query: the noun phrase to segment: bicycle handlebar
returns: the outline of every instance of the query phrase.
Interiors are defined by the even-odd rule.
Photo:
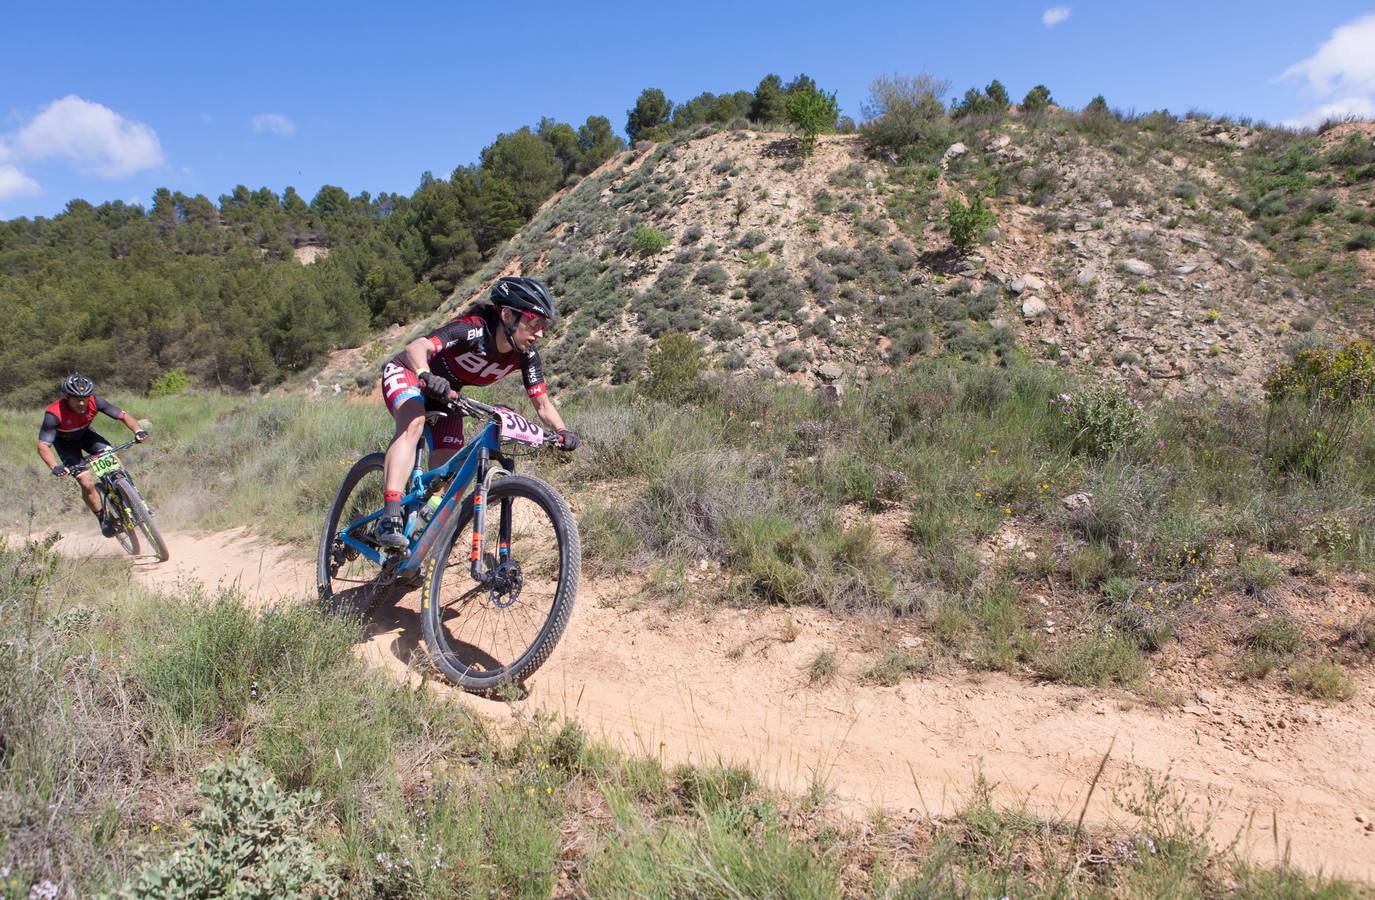
[[[499,421],[501,413],[500,408],[481,403],[456,391],[451,391],[447,405],[450,410],[464,416],[479,418],[478,413],[495,421]],[[545,429],[546,438],[545,443],[546,447],[558,449],[562,444],[562,437],[549,429]]]
[[[81,462],[68,467],[68,474],[74,476],[87,470],[94,459],[111,454],[120,452],[141,442],[135,439],[117,447],[113,447],[95,454],[89,456]]]

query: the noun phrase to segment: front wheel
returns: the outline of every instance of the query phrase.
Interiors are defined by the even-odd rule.
[[[327,611],[334,614],[363,615],[369,612],[387,591],[390,581],[379,567],[341,539],[341,528],[380,510],[383,505],[383,477],[384,453],[372,453],[358,460],[345,476],[326,517],[317,558],[317,583],[320,600]],[[356,526],[349,536],[362,542],[375,546],[375,519],[366,525]]]
[[[121,478],[112,485],[102,481],[100,489],[104,496],[103,507],[103,519],[112,523],[115,529],[114,534],[115,539],[126,552],[135,557],[139,554],[140,546],[137,532],[134,527],[132,515],[127,507],[127,502],[119,488],[119,483],[125,480]]]
[[[467,548],[472,547],[472,502],[465,503],[452,540],[437,550],[424,587],[422,616],[425,637],[437,668],[456,685],[476,693],[489,693],[505,684],[520,684],[548,659],[568,623],[577,592],[581,566],[580,542],[575,520],[565,501],[545,481],[525,475],[509,475],[495,480],[486,499],[485,560],[488,577],[481,583],[471,577]]]
[[[171,557],[164,540],[156,526],[152,521],[151,514],[141,496],[129,477],[125,476],[115,480],[115,487],[123,501],[124,508],[123,515],[122,530],[127,532],[135,548],[129,552],[137,554],[139,541],[136,535],[140,532],[159,561],[164,562]]]

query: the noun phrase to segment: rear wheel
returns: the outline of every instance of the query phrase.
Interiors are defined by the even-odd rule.
[[[370,611],[387,592],[392,581],[381,568],[342,540],[341,528],[381,509],[383,505],[383,475],[384,453],[373,453],[358,460],[345,476],[326,517],[317,558],[317,582],[320,600],[329,613],[348,615],[363,615]],[[375,537],[377,519],[356,527],[349,536],[371,546],[378,547]]]
[[[171,557],[165,542],[152,519],[150,511],[130,478],[125,476],[116,479],[115,486],[123,501],[125,526],[123,530],[127,532],[134,545],[133,553],[137,553],[139,544],[138,535],[141,533],[149,548],[159,560],[165,562]]]
[[[485,501],[488,510],[484,538],[487,578],[482,584],[473,580],[469,567],[473,519],[471,502],[465,503],[453,539],[441,550],[427,580],[423,600],[424,633],[436,665],[450,681],[472,692],[487,693],[508,684],[521,684],[550,656],[569,620],[577,591],[581,566],[580,543],[576,523],[565,501],[544,480],[522,475],[509,475],[495,480]],[[509,548],[501,546],[509,537]]]

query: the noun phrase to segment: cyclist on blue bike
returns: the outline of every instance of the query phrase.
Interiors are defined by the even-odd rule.
[[[134,434],[135,439],[141,442],[148,436],[134,417],[94,394],[94,381],[83,374],[73,373],[61,382],[60,389],[64,396],[47,407],[38,437],[37,452],[55,476],[63,477],[87,455],[94,455],[112,448],[109,442],[91,427],[97,414],[101,413],[121,422]],[[93,475],[88,471],[82,471],[77,477],[87,506],[100,519],[101,501]],[[101,520],[102,535],[109,537],[115,535],[115,523]]]
[[[451,392],[465,385],[489,385],[520,367],[524,385],[540,420],[559,436],[561,449],[571,451],[579,445],[578,437],[568,430],[546,391],[540,360],[535,346],[554,316],[554,303],[545,287],[533,277],[502,277],[491,288],[489,304],[483,304],[425,336],[413,340],[382,368],[383,401],[397,423],[395,433],[384,457],[384,514],[378,526],[377,540],[385,546],[403,548],[408,544],[401,515],[401,499],[424,428],[426,410],[442,409]],[[464,444],[462,417],[450,414],[433,427],[434,446],[428,459],[431,469],[448,461]]]

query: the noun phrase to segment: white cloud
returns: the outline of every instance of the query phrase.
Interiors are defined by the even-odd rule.
[[[0,200],[22,195],[29,195],[41,193],[39,185],[13,165],[5,164],[0,164]]]
[[[1362,119],[1375,118],[1375,101],[1368,97],[1349,97],[1325,104],[1301,116],[1285,120],[1282,124],[1294,128],[1316,127],[1326,121],[1354,117]]]
[[[1041,20],[1046,27],[1054,27],[1068,19],[1071,14],[1071,8],[1067,6],[1056,6],[1045,10],[1042,15]]]
[[[1362,95],[1375,93],[1375,14],[1368,14],[1337,27],[1314,55],[1289,67],[1280,78],[1306,78],[1309,90],[1317,97]]]
[[[258,134],[269,132],[282,137],[292,137],[295,133],[296,127],[293,121],[285,114],[277,113],[262,113],[252,117],[251,126],[254,132]]]
[[[51,103],[18,131],[10,148],[16,158],[43,159],[54,157],[65,158],[84,174],[110,178],[119,178],[162,165],[164,159],[157,135],[151,126],[127,119],[105,106],[72,94]]]

